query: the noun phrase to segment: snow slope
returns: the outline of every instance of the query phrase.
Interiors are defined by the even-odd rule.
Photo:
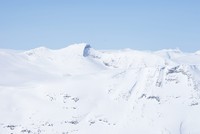
[[[138,51],[129,49],[119,50],[95,50],[90,45],[82,43],[83,44],[75,44],[65,48],[57,50],[53,50],[43,47],[38,48],[27,51],[0,50],[0,134],[27,134],[25,133],[35,134],[132,134],[199,134],[200,130],[199,126],[200,122],[200,56],[199,51],[192,53],[185,53],[178,50],[162,50],[154,52],[148,51]]]

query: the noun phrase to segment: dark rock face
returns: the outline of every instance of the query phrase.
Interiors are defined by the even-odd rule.
[[[91,46],[87,44],[84,49],[83,52],[83,56],[86,57],[88,56],[90,52],[89,53]]]

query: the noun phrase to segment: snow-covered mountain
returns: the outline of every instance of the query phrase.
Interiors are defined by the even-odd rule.
[[[0,130],[0,134],[24,134],[28,133],[33,134],[199,134],[200,132],[200,67],[200,52],[190,53],[185,53],[179,50],[163,50],[154,52],[148,51],[138,51],[129,49],[119,50],[95,50],[90,45],[84,44],[77,44],[58,50],[53,50],[43,47],[38,48],[27,51],[0,50]]]

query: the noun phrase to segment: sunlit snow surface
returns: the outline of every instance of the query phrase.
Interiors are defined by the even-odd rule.
[[[188,53],[181,52],[180,50],[163,50],[154,52],[148,51],[138,51],[129,49],[119,50],[96,50],[85,44],[76,44],[65,48],[57,50],[53,50],[42,47],[26,51],[0,50],[0,134],[78,134],[200,134],[200,52]]]

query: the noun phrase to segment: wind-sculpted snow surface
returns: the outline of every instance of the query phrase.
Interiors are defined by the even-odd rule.
[[[76,44],[65,48],[57,50],[53,50],[42,47],[26,51],[0,50],[0,134],[99,134],[199,134],[200,130],[199,126],[200,122],[200,57],[199,51],[192,53],[185,53],[178,50],[163,50],[154,52],[148,51],[138,51],[129,49],[119,50],[96,50],[87,44]]]

